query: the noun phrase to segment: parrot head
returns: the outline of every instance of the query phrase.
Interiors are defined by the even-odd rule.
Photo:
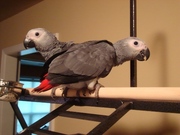
[[[36,50],[40,51],[47,50],[51,48],[50,45],[52,45],[53,42],[57,40],[55,36],[51,33],[43,28],[36,28],[29,30],[25,38],[23,44],[24,42],[24,46],[27,50],[27,48],[31,48],[35,47],[36,49]]]
[[[137,60],[141,61],[148,60],[150,56],[150,51],[146,45],[145,42],[144,42],[138,38],[134,37],[128,37],[130,38],[126,38],[122,40],[117,41],[114,45],[115,51],[116,51],[117,59],[117,64],[121,64],[126,61],[131,60]]]

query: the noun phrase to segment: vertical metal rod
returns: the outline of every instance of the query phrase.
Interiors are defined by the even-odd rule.
[[[136,0],[130,0],[130,36],[132,37],[136,37]],[[130,86],[133,87],[137,87],[137,61],[135,60],[131,60],[130,63]]]

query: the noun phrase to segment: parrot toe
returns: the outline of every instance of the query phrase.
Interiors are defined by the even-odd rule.
[[[105,87],[99,83],[98,82],[95,86],[95,90],[94,91],[90,90],[92,91],[89,91],[89,94],[95,93],[95,96],[97,99],[96,103],[98,104],[99,100],[99,90],[101,87]]]
[[[80,97],[80,92],[82,91],[83,96],[86,96],[86,89],[79,89],[81,90],[77,90],[76,95],[78,97]]]
[[[98,100],[99,98],[99,90],[102,86],[103,88],[104,86],[98,83],[97,83],[95,87],[95,98],[96,96]]]
[[[79,97],[80,97],[80,94],[81,90],[77,90],[76,92],[76,96]]]
[[[51,96],[54,100],[55,95],[56,96],[55,92],[56,92],[57,87],[53,87],[55,88],[52,88],[51,92]]]
[[[62,96],[64,99],[64,101],[66,101],[67,95],[69,89],[70,88],[66,87],[64,88],[63,89]]]

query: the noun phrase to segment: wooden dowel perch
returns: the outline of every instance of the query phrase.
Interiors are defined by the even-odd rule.
[[[135,101],[133,100],[149,101],[168,102],[180,102],[180,87],[101,87],[99,91],[99,97],[100,99],[103,98],[126,100]],[[29,95],[35,97],[50,97],[51,95],[51,90],[39,93],[33,93],[31,92],[32,88],[29,88]],[[87,98],[96,98],[94,93],[92,94],[88,94],[90,93],[86,92],[86,96],[83,95],[81,91],[80,96],[80,97]],[[77,97],[76,94],[76,90],[72,90],[70,89],[67,94],[67,97]],[[55,93],[55,97],[62,97],[62,90],[61,88],[57,88]]]

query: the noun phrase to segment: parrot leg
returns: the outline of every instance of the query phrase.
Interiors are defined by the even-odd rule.
[[[59,87],[62,89],[63,93],[62,91],[62,96],[66,102],[67,93],[69,88],[64,86],[62,87]],[[58,87],[60,86],[52,88],[51,95],[52,99],[53,97],[53,100],[56,94],[55,93],[57,89],[58,88],[60,88]]]
[[[98,83],[96,84],[95,85],[94,90],[89,90],[89,94],[95,93],[96,98],[98,94],[96,93],[98,93],[100,88],[103,87],[105,87],[99,83]]]
[[[92,92],[92,90],[89,90],[89,94],[95,93],[95,97],[97,98],[97,101],[96,101],[98,105],[99,99],[99,90],[101,87],[105,87],[99,83],[97,83],[95,84],[95,88]]]
[[[101,87],[105,87],[99,83],[98,82],[95,86],[95,91],[94,89],[95,94],[95,98],[96,96],[99,100],[99,90]]]
[[[67,93],[69,88],[67,87],[59,87],[62,88],[62,92],[63,90],[62,95],[62,96],[64,99],[64,101],[66,101]],[[54,87],[53,89],[52,87],[51,96],[53,98],[53,100],[56,94],[55,93],[58,87]]]
[[[99,90],[101,87],[105,87],[104,86],[98,83],[97,83],[95,87],[95,96],[97,99],[96,103],[98,104],[99,102]]]
[[[85,97],[86,95],[86,89],[82,89],[82,92]]]
[[[53,87],[55,88],[52,88],[51,92],[51,96],[54,100],[55,95],[56,97],[55,91],[56,91],[58,87]]]
[[[66,102],[67,93],[69,89],[68,87],[64,87],[63,89],[62,96]]]

